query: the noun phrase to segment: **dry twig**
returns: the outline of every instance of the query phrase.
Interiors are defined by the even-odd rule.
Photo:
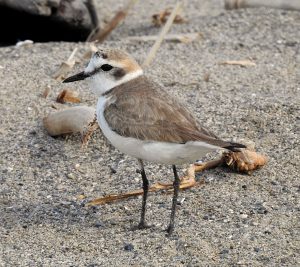
[[[67,61],[62,62],[59,68],[55,74],[54,73],[53,78],[59,81],[62,81],[65,77],[66,74],[72,69],[75,64],[75,60],[74,58],[76,53],[78,49],[79,48],[75,48],[72,52]]]
[[[266,7],[282,9],[293,10],[300,10],[300,1],[298,0],[262,0],[264,1],[258,0],[225,0],[225,8],[228,9],[249,8]]]
[[[250,60],[227,60],[229,61],[225,61],[218,63],[221,65],[238,65],[243,67],[250,66],[256,66],[255,62],[254,62]]]
[[[155,14],[152,15],[152,23],[156,26],[160,26],[166,23],[168,17],[170,16],[172,8],[167,8],[159,13]],[[177,23],[178,24],[187,22],[180,14],[176,14],[175,18],[174,19],[173,23]]]
[[[46,89],[45,87],[43,94],[42,92],[42,97],[45,98],[47,98],[51,92],[51,88],[48,84],[48,86],[46,86]]]
[[[150,50],[150,51],[148,54],[148,55],[143,64],[143,67],[147,67],[153,60],[163,40],[170,28],[175,18],[175,17],[183,5],[182,2],[177,2],[177,3],[172,12],[166,23],[160,33],[156,41]]]
[[[130,9],[136,4],[138,0],[130,0],[128,4],[124,9],[119,11],[112,19],[110,22],[108,22],[106,26],[101,30],[99,30],[99,27],[95,28],[91,33],[87,39],[87,42],[98,41],[99,43],[103,42],[114,29],[125,19]]]
[[[180,183],[180,189],[187,189],[199,185],[199,182],[196,182],[195,177],[195,173],[210,169],[215,168],[222,165],[228,166],[230,168],[239,172],[251,173],[253,171],[263,166],[267,161],[266,157],[255,152],[246,149],[242,152],[224,152],[222,157],[218,159],[199,164],[191,164],[187,170],[185,176],[182,177]],[[143,194],[143,189],[137,190],[121,194],[115,194],[95,199],[87,203],[87,206],[91,206],[100,205],[116,201]],[[167,190],[166,193],[173,189],[173,183],[162,183],[158,182],[149,188],[149,192],[153,192],[161,190]]]

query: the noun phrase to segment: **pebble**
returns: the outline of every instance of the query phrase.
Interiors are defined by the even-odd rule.
[[[67,173],[67,178],[71,179],[75,179],[75,175],[73,173],[69,173],[68,175]]]
[[[242,214],[241,213],[240,218],[244,219],[248,218],[248,215],[246,214]]]
[[[99,221],[95,223],[94,226],[94,227],[99,228],[104,227],[105,226],[103,222]]]
[[[126,251],[130,251],[134,250],[134,246],[130,243],[124,245],[124,250]]]

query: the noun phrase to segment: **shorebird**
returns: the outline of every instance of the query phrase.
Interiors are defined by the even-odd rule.
[[[112,145],[122,152],[138,159],[143,185],[143,194],[141,215],[138,229],[146,228],[145,217],[147,196],[149,184],[144,167],[144,161],[148,161],[163,164],[172,165],[174,176],[174,189],[170,221],[167,230],[169,235],[173,232],[176,207],[180,181],[175,165],[194,162],[210,152],[221,148],[236,151],[246,146],[240,144],[221,140],[211,132],[201,126],[195,118],[182,103],[167,93],[165,89],[145,76],[141,67],[133,57],[123,51],[115,49],[101,49],[94,53],[84,71],[65,79],[64,83],[72,82],[87,79],[90,83],[90,88],[98,97],[96,113],[99,125],[104,135]]]

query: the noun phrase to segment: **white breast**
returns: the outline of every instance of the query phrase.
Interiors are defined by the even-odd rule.
[[[164,142],[150,141],[144,141],[134,138],[124,137],[111,130],[104,116],[104,112],[106,104],[109,99],[103,96],[99,98],[97,105],[97,119],[100,127],[104,135],[111,143],[115,147],[122,152],[138,159],[165,164],[178,164],[191,163],[201,158],[210,152],[220,148],[203,142],[193,141],[182,144],[177,144]]]

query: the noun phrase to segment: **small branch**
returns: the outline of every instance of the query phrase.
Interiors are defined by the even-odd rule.
[[[144,62],[143,65],[144,68],[150,65],[150,64],[153,60],[163,40],[170,28],[174,20],[180,9],[183,5],[182,2],[178,1],[171,14],[163,28],[160,33],[155,43],[150,50],[147,57]]]
[[[248,0],[224,0],[225,6],[225,8],[229,10],[234,9],[245,8],[266,7],[281,9],[292,10],[300,10],[300,1],[298,0]]]
[[[49,135],[53,136],[57,136],[65,134],[70,134],[80,132],[84,138],[89,123],[93,121],[95,116],[95,109],[91,107],[83,106],[74,106],[76,107],[69,108],[49,114],[48,116],[43,119],[43,124]]]
[[[72,52],[67,61],[62,62],[59,68],[53,76],[53,78],[59,81],[63,80],[63,79],[68,72],[72,69],[75,64],[75,60],[74,59],[75,55],[77,52],[78,48],[75,48]]]
[[[99,21],[95,6],[94,0],[87,0],[87,2],[85,3],[90,15],[92,24],[94,29],[98,27],[99,23]]]
[[[229,61],[219,62],[220,65],[238,65],[243,67],[250,66],[256,66],[256,63],[250,60],[227,60]]]
[[[130,1],[126,7],[122,10],[121,10],[114,16],[110,22],[108,22],[106,26],[101,30],[99,30],[99,27],[98,27],[92,31],[92,32],[87,39],[87,42],[98,41],[99,43],[103,42],[114,29],[124,20],[127,15],[129,11],[138,1],[139,0],[130,0]]]

